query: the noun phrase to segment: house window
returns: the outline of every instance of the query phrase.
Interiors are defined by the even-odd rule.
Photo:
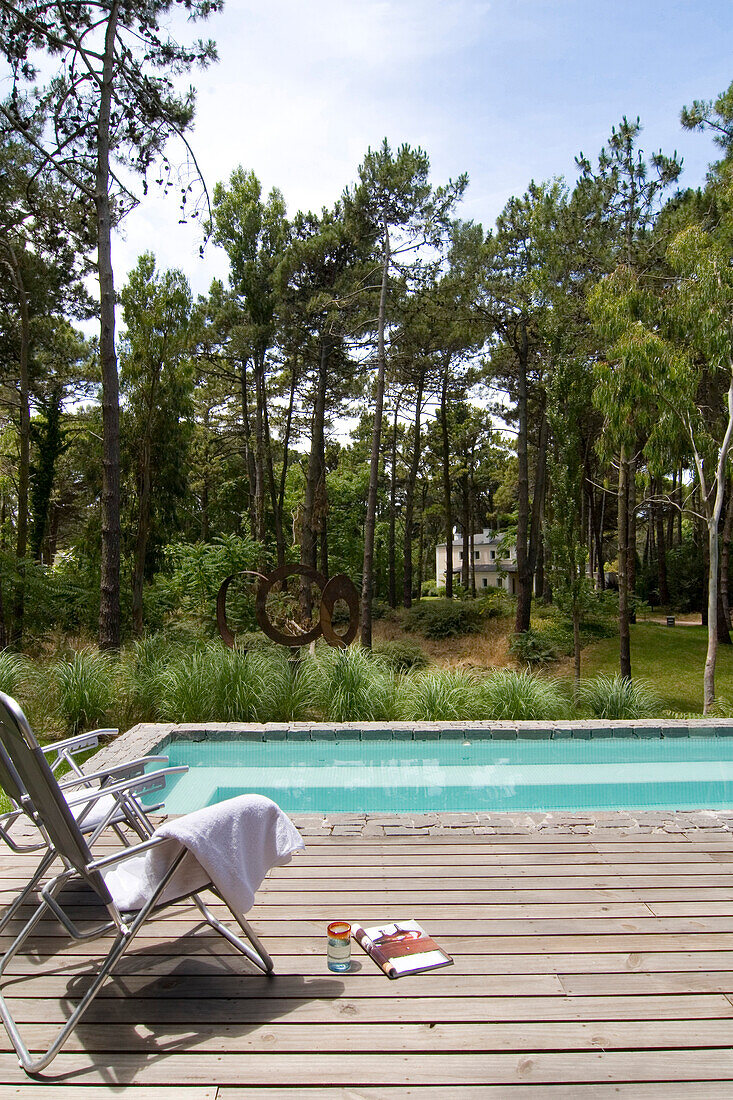
[[[491,550],[490,553],[490,558],[492,561],[495,560],[496,555],[494,550]]]
[[[485,576],[483,579],[482,577],[482,583],[483,587],[487,587],[488,585],[488,580]]]
[[[480,561],[480,551],[476,550],[474,552],[474,559],[478,561],[479,559]]]

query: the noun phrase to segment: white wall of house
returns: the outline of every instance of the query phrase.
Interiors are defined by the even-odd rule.
[[[514,546],[499,548],[504,538],[487,530],[474,535],[473,554],[477,589],[484,587],[500,587],[510,592],[515,591],[514,576],[516,568],[516,550]],[[436,546],[436,576],[438,585],[445,585],[447,550],[446,543]],[[452,543],[452,564],[454,574],[460,573],[463,563],[463,540],[454,531],[454,539]]]

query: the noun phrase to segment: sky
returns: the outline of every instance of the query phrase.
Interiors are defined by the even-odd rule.
[[[211,36],[218,45],[219,63],[188,78],[197,87],[197,117],[190,140],[210,189],[240,165],[258,175],[266,192],[275,185],[283,192],[289,212],[331,205],[355,176],[366,149],[382,143],[420,145],[429,155],[435,184],[467,171],[471,182],[458,214],[490,226],[510,196],[523,193],[530,181],[574,176],[574,157],[581,151],[594,158],[621,116],[642,117],[644,151],[677,151],[684,159],[683,185],[699,186],[716,154],[710,136],[680,130],[679,108],[695,99],[713,99],[733,81],[733,0],[302,0],[226,0],[224,12],[195,27],[179,21],[173,29],[179,41]],[[195,222],[180,226],[176,201],[162,199],[155,187],[128,218],[114,245],[118,284],[143,250],[152,249],[161,267],[181,267],[196,293],[205,293],[213,276],[227,278],[226,256],[209,243],[203,261],[198,256],[200,236]],[[174,163],[184,154],[171,143],[167,152]]]

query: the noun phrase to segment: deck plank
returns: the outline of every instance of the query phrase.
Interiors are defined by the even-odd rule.
[[[570,836],[549,830],[532,834],[309,838],[306,851],[264,883],[250,918],[274,957],[278,974],[270,979],[254,974],[223,940],[201,926],[199,912],[185,904],[147,926],[104,989],[68,1046],[43,1077],[55,1084],[31,1084],[19,1069],[5,1033],[0,1034],[0,1095],[24,1100],[62,1094],[72,1100],[101,1100],[123,1087],[132,1100],[286,1100],[415,1100],[551,1097],[563,1098],[731,1096],[733,1084],[733,837],[704,830],[687,834],[628,834],[621,830]],[[14,960],[2,986],[32,1047],[42,1047],[83,991],[103,951],[100,942],[71,944],[53,920],[43,920],[28,956]],[[390,983],[356,947],[352,974],[332,976],[325,967],[325,923],[336,916],[375,922],[409,916],[422,921],[457,961],[451,968]],[[1,855],[0,906],[10,900],[37,861],[34,857]],[[94,917],[83,893],[75,893],[73,910],[82,920]],[[33,909],[29,904],[0,940],[4,947]]]

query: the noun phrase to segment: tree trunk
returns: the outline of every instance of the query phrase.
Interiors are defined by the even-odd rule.
[[[132,624],[133,632],[138,638],[143,632],[143,594],[144,572],[147,545],[150,529],[151,480],[150,438],[147,434],[142,441],[142,448],[137,529],[133,561],[132,586]]]
[[[321,340],[311,427],[311,443],[308,464],[302,518],[301,549],[301,563],[315,569],[317,565],[317,536],[319,525],[316,513],[319,493],[319,486],[322,476],[322,463],[328,362],[330,353],[330,343],[328,337],[324,335]]]
[[[412,601],[412,534],[415,488],[419,466],[420,452],[420,431],[421,409],[424,385],[424,374],[420,373],[416,398],[415,418],[413,433],[413,451],[407,479],[405,494],[405,514],[403,568],[403,607],[410,608]]]
[[[542,598],[544,591],[545,574],[544,563],[544,540],[542,536],[542,532],[540,532],[539,544],[537,554],[537,566],[534,579],[534,593],[536,598]]]
[[[396,583],[396,480],[397,436],[399,402],[399,398],[395,405],[392,430],[390,455],[391,475],[389,505],[388,573],[388,601],[390,608],[397,608]]]
[[[468,478],[465,473],[459,480],[461,486],[462,544],[461,583],[464,594],[468,592],[470,580],[471,548],[470,512],[468,482]]]
[[[448,384],[451,353],[447,352],[444,356],[440,408],[439,412],[441,428],[442,454],[441,458],[442,464],[443,499],[444,523],[446,539],[446,561],[445,592],[446,598],[453,599],[453,525],[452,502],[452,485],[450,475],[450,450],[447,407]],[[436,585],[441,582],[436,576]]]
[[[242,457],[248,481],[249,492],[248,509],[250,524],[250,531],[253,539],[257,537],[256,532],[256,511],[255,507],[256,491],[256,474],[249,414],[249,404],[247,370],[247,361],[243,359],[240,363],[239,377],[240,389],[240,401],[243,435],[243,446]]]
[[[289,446],[292,428],[292,422],[297,381],[296,364],[294,360],[291,370],[291,383],[286,423],[283,441],[283,458],[278,495],[278,508],[281,518],[283,514],[287,474],[289,462]]]
[[[372,607],[374,552],[383,409],[386,367],[385,341],[386,306],[390,260],[390,238],[386,221],[383,228],[383,252],[382,275],[378,319],[377,379],[368,494],[364,533],[365,537],[361,603],[361,641],[363,646],[371,648],[372,640]]]
[[[265,449],[264,426],[264,404],[265,398],[264,361],[261,355],[255,363],[255,445],[254,449],[255,477],[255,539],[264,546],[266,533],[265,524]],[[264,563],[261,559],[260,564],[264,568]]]
[[[272,451],[272,444],[270,432],[266,390],[263,382],[263,417],[265,461],[275,532],[277,565],[281,568],[285,563],[286,551],[285,540],[282,522],[282,513],[279,506],[279,495],[276,487]]]
[[[518,372],[517,405],[518,419],[518,437],[517,441],[518,473],[517,525],[516,544],[517,566],[516,574],[517,592],[517,603],[515,625],[515,633],[523,633],[529,629],[532,597],[532,573],[529,560],[529,480],[527,399],[528,336],[524,325],[517,354]]]
[[[659,596],[660,604],[666,608],[669,604],[670,600],[667,575],[666,560],[665,519],[661,504],[656,507],[656,521],[657,565]],[[661,497],[662,480],[658,482]]]
[[[420,518],[418,530],[418,557],[417,596],[418,602],[421,598],[424,573],[424,550],[425,544],[424,515],[424,511],[426,495],[426,488],[423,487],[421,502]]]
[[[600,513],[597,530],[597,559],[596,563],[597,569],[597,584],[600,591],[605,591],[605,561],[603,551],[603,531],[605,519],[605,506],[606,500],[604,491],[601,501]]]
[[[727,502],[721,544],[720,593],[723,616],[728,631],[732,630],[729,594],[729,571],[731,535],[733,531],[733,480],[729,480],[727,490]]]
[[[22,645],[25,599],[25,559],[27,554],[30,470],[30,417],[29,394],[30,320],[28,302],[22,270],[15,251],[9,242],[5,242],[6,262],[18,300],[20,319],[19,381],[19,459],[17,485],[16,553],[18,577],[13,598],[12,644],[18,648]]]
[[[574,602],[572,611],[573,629],[574,663],[574,695],[576,699],[581,677],[581,650],[580,627],[580,612],[576,602]]]
[[[708,713],[715,699],[715,689],[714,682],[718,643],[718,585],[719,563],[719,529],[724,500],[728,455],[733,434],[733,377],[732,375],[727,397],[728,413],[728,422],[723,442],[720,449],[716,472],[716,493],[713,507],[708,519],[709,573],[708,586],[708,645],[704,675],[704,714]],[[707,501],[709,496],[705,491],[702,463],[698,462],[698,473],[702,497]]]
[[[631,680],[630,622],[629,616],[628,563],[628,483],[629,465],[626,455],[626,445],[622,444],[619,457],[618,490],[618,516],[617,520],[618,542],[618,570],[619,616],[620,674],[625,679]]]
[[[115,338],[115,295],[111,245],[111,216],[109,186],[110,118],[115,62],[115,40],[119,10],[119,0],[112,0],[107,23],[97,131],[97,161],[95,187],[98,269],[100,288],[100,351],[102,386],[102,505],[99,640],[100,650],[118,650],[121,639],[120,598],[120,452],[119,429],[119,385]]]
[[[628,589],[630,600],[635,596],[636,573],[636,554],[637,532],[636,501],[636,458],[634,457],[629,460],[628,484],[628,533],[627,556],[627,567]],[[636,621],[634,616],[630,621]]]

